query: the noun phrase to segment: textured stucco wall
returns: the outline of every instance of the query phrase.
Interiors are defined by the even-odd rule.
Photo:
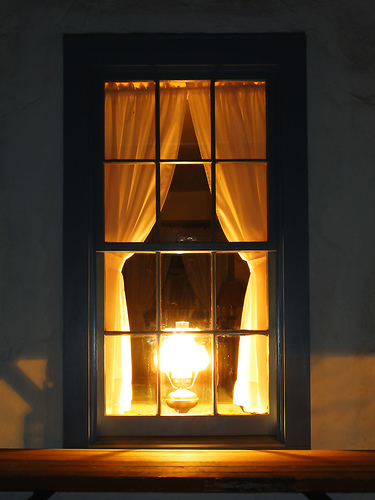
[[[375,186],[375,88],[375,5],[373,0],[163,0],[3,0],[1,4],[0,85],[0,168],[1,237],[0,432],[0,447],[58,447],[62,445],[62,113],[62,34],[68,33],[187,32],[305,32],[307,36],[308,88],[311,332],[312,448],[366,449],[375,448],[375,365],[374,361],[375,343],[375,197],[372,193]]]

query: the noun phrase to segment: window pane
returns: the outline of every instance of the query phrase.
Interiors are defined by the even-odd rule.
[[[248,264],[240,257],[238,253],[217,253],[216,256],[216,321],[218,330],[228,330],[240,329],[246,290],[249,281],[250,273]]]
[[[122,273],[124,278],[125,294],[129,319],[129,331],[156,331],[156,254],[135,254],[126,260]]]
[[[211,128],[210,105],[210,81],[161,81],[160,86],[160,134],[161,140],[160,153],[162,159],[197,159],[197,150],[200,158],[209,159],[211,155]]]
[[[104,329],[111,332],[122,331],[156,331],[156,254],[150,254],[123,252],[105,252],[104,285]]]
[[[161,254],[161,329],[176,328],[176,322],[189,322],[189,327],[201,330],[211,329],[211,263],[210,254],[200,253],[185,253],[181,254]]]
[[[267,241],[267,163],[218,163],[216,167],[216,209],[220,225],[226,237],[229,242],[262,242]]]
[[[211,241],[212,237],[212,224],[211,220],[212,206],[212,200],[207,178],[207,173],[211,167],[209,163],[203,164],[186,164],[174,166],[170,164],[161,164],[161,203],[165,199],[161,213],[161,240],[164,242],[178,242]],[[169,191],[166,187],[168,180],[170,184]]]
[[[131,255],[131,253],[125,252],[106,252],[104,255],[104,330],[113,332],[130,330],[127,309],[124,305],[126,302],[123,277],[122,272],[125,262]]]
[[[135,416],[140,415],[156,415],[157,411],[157,337],[153,335],[105,335],[104,340],[104,365],[105,387],[105,415]]]
[[[222,415],[265,414],[269,413],[269,358],[268,335],[219,335],[216,339],[216,345],[217,351],[216,356],[218,380],[217,391],[217,412]]]
[[[119,164],[105,164],[105,242],[143,242],[149,234],[156,220],[155,164],[151,163]]]
[[[216,156],[220,159],[266,159],[266,105],[265,82],[239,81],[221,81],[215,83],[215,121],[216,143]]]
[[[217,326],[218,330],[232,329],[268,331],[269,325],[269,303],[268,280],[268,253],[264,251],[255,251],[251,252],[242,252],[238,254],[216,254],[216,301]]]
[[[107,82],[105,86],[105,159],[155,159],[155,82]]]
[[[212,335],[194,334],[181,331],[172,334],[162,335],[159,356],[159,366],[161,374],[161,415],[213,415],[212,364]]]

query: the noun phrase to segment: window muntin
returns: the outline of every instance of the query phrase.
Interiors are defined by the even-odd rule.
[[[163,81],[105,83],[104,236],[107,243],[145,243],[155,243],[161,248],[156,252],[147,254],[148,264],[130,265],[132,259],[146,262],[144,252],[104,252],[104,377],[104,414],[121,416],[242,415],[269,413],[269,362],[268,251],[252,251],[251,242],[267,242],[268,196],[267,184],[265,82],[251,81]],[[203,346],[208,358],[207,366],[181,382],[175,371],[163,370],[160,361],[164,343],[184,335],[187,343]],[[163,244],[204,242],[212,244],[210,252],[164,252]],[[199,395],[197,404],[186,410],[187,401],[171,402],[169,395],[193,386]],[[215,242],[222,242],[231,250],[231,243],[248,242],[250,247],[240,252],[216,252]],[[146,310],[136,299],[143,286],[143,297],[149,295],[150,307]],[[183,333],[166,333],[185,321]],[[178,261],[186,273],[173,273]],[[241,269],[245,269],[240,278],[233,268]],[[143,335],[147,331],[155,331],[157,335]]]

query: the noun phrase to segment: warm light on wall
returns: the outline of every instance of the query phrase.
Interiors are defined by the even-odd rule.
[[[196,343],[194,334],[185,332],[191,330],[188,322],[176,322],[176,328],[172,331],[177,332],[163,338],[162,344],[160,350],[159,365],[161,371],[167,374],[170,383],[174,390],[168,394],[166,401],[167,405],[178,413],[186,413],[198,404],[199,398],[197,394],[190,390],[194,386],[198,373],[206,368],[209,363],[209,356],[204,346]]]

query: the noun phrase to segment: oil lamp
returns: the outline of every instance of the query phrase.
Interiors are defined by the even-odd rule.
[[[178,413],[186,413],[198,404],[199,398],[197,394],[191,390],[195,383],[198,373],[206,368],[209,362],[209,356],[204,346],[196,343],[194,333],[188,333],[199,329],[189,329],[189,322],[176,322],[176,328],[168,330],[174,332],[163,339],[160,351],[160,370],[167,374],[170,383],[174,390],[168,394],[166,401],[167,405]]]

